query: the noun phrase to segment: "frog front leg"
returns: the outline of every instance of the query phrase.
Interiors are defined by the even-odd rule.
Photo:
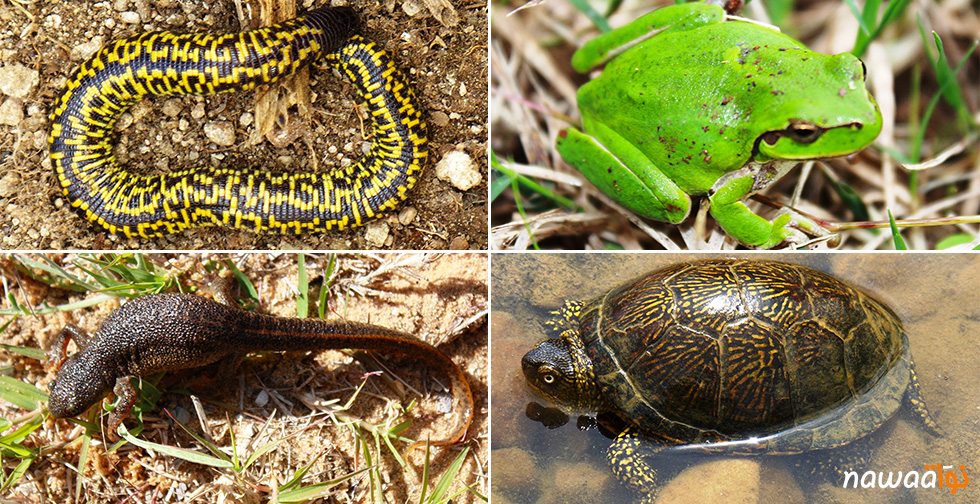
[[[608,127],[600,123],[593,122],[587,126],[591,136],[573,128],[562,130],[556,142],[556,148],[566,162],[575,167],[602,192],[640,216],[663,222],[680,223],[687,217],[691,204],[690,196],[659,170],[652,161],[628,141]]]
[[[798,245],[806,243],[813,237],[829,236],[830,232],[814,221],[788,208],[783,208],[771,222],[751,211],[744,203],[744,199],[769,185],[797,162],[784,162],[779,166],[765,165],[772,170],[760,170],[760,165],[748,165],[719,179],[709,195],[710,212],[726,233],[742,243],[764,249],[769,249],[781,244]]]

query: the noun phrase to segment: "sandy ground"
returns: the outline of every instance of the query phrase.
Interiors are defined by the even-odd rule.
[[[235,1],[128,2],[19,4],[0,7],[0,67],[21,68],[34,83],[25,87],[24,96],[0,96],[5,124],[0,124],[0,249],[211,249],[234,250],[267,249],[486,249],[487,233],[486,177],[487,107],[487,20],[485,3],[454,4],[438,21],[425,7],[407,14],[401,3],[348,1],[361,15],[363,34],[387,50],[414,87],[429,130],[430,153],[421,181],[397,212],[382,219],[369,236],[365,227],[305,236],[258,235],[242,230],[204,228],[156,239],[133,239],[108,234],[99,226],[81,219],[64,200],[49,162],[47,141],[51,103],[71,71],[105,42],[150,30],[229,32],[242,30]],[[255,92],[205,97],[150,98],[132,108],[123,128],[117,128],[115,143],[118,156],[127,170],[144,175],[202,166],[261,168],[282,172],[317,171],[325,173],[347,158],[359,158],[364,132],[369,126],[357,112],[349,83],[334,72],[313,69],[314,113],[300,125],[298,139],[279,150],[267,142],[249,146],[255,131]],[[436,177],[434,165],[448,153],[459,150],[469,158],[483,181],[464,192]],[[217,146],[204,135],[205,124],[228,121],[234,126],[235,142],[230,148]]]

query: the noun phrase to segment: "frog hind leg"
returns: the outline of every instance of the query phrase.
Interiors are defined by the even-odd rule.
[[[755,191],[756,175],[749,171],[742,172],[736,171],[721,179],[709,195],[710,212],[726,233],[742,243],[764,249],[768,249],[784,243],[791,245],[800,245],[809,241],[811,237],[825,236],[830,234],[827,230],[812,220],[788,208],[783,208],[771,222],[751,211],[742,201]]]
[[[722,22],[725,16],[724,10],[720,6],[701,3],[687,3],[660,8],[638,18],[629,24],[597,36],[589,41],[573,55],[572,64],[576,71],[584,73],[591,69],[604,64],[626,50],[647,39],[666,32],[691,30],[699,27]]]
[[[601,191],[638,215],[658,221],[676,224],[682,222],[689,214],[691,203],[690,197],[655,166],[653,162],[628,141],[604,125],[595,122],[589,126],[590,136],[574,128],[561,131],[556,142],[556,148],[566,162],[575,167]]]

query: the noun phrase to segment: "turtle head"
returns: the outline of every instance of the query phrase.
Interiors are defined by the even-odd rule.
[[[591,414],[599,410],[602,402],[599,389],[594,377],[591,361],[580,346],[568,338],[558,338],[541,341],[522,357],[522,369],[528,384],[534,391],[567,413],[580,414],[586,413]]]

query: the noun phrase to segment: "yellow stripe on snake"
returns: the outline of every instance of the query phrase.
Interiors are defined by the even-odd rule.
[[[151,32],[110,43],[74,72],[53,105],[50,156],[64,195],[87,219],[98,223],[111,232],[134,236],[160,236],[197,226],[221,225],[260,231],[298,233],[336,229],[360,225],[394,208],[417,182],[427,154],[426,126],[415,104],[415,96],[384,51],[352,33],[358,24],[355,13],[350,8],[322,8],[275,26],[234,34],[175,34],[168,32]],[[118,116],[147,95],[197,94],[202,95],[251,89],[258,85],[271,83],[319,59],[339,69],[351,82],[366,104],[374,127],[371,149],[359,162],[331,173],[276,174],[259,170],[202,167],[152,176],[140,176],[126,172],[115,159],[109,137]]]

